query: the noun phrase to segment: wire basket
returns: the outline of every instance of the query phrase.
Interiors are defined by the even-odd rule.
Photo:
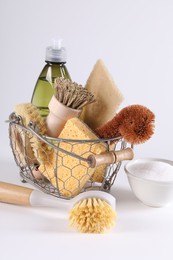
[[[109,139],[85,140],[74,140],[53,138],[39,134],[38,126],[30,122],[26,128],[23,124],[22,117],[16,116],[13,112],[9,117],[9,131],[10,143],[16,163],[20,169],[20,175],[22,181],[30,183],[39,189],[53,196],[65,199],[69,199],[74,197],[78,194],[90,190],[94,190],[109,191],[114,182],[121,165],[121,162],[109,164],[104,164],[94,168],[91,167],[90,155],[97,155],[104,152],[115,151],[125,149],[127,146],[126,142],[120,137]]]

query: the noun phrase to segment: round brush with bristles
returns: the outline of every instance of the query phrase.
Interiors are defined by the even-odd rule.
[[[57,78],[55,79],[54,88],[54,94],[51,99],[48,106],[49,108],[49,114],[46,118],[47,132],[48,135],[52,137],[58,137],[64,126],[67,120],[68,120],[75,117],[79,117],[83,107],[95,101],[94,96],[93,94],[88,91],[80,85],[75,82],[71,82],[69,79]]]
[[[54,94],[57,100],[63,104],[64,105],[73,109],[81,110],[83,107],[95,101],[94,95],[86,89],[81,85],[71,81],[69,79],[65,79],[60,77],[55,79],[54,88]]]
[[[79,201],[70,212],[70,216],[69,218],[70,222],[70,226],[73,226],[76,230],[81,232],[84,233],[104,233],[105,229],[109,230],[114,224],[117,217],[116,213],[113,207],[107,202],[103,199],[95,197],[91,198],[87,198]]]
[[[129,143],[134,144],[140,144],[145,142],[149,139],[150,139],[154,132],[154,130],[155,116],[153,112],[146,107],[141,105],[135,104],[137,105],[131,105],[124,108],[111,120],[102,126],[95,129],[96,134],[101,138],[112,138],[116,137],[121,136]]]
[[[116,204],[116,199],[112,195],[105,192],[96,190],[94,191],[87,191],[80,194],[70,200],[63,200],[50,195],[44,193],[40,191],[8,183],[0,182],[0,202],[1,202],[19,205],[36,207],[38,206],[49,207],[53,207],[57,208],[57,213],[60,218],[69,219],[70,225],[80,232],[87,233],[102,233],[106,230],[111,228],[114,224],[116,219],[116,214],[115,210]]]

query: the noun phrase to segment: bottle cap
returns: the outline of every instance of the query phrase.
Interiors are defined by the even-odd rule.
[[[56,39],[52,39],[52,45],[47,47],[46,49],[46,53],[45,60],[47,61],[61,63],[61,62],[65,63],[66,61],[66,50],[63,46],[62,48],[62,38],[58,39],[54,38]]]

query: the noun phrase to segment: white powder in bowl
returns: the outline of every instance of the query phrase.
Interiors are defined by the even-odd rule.
[[[160,181],[164,182],[173,181],[173,165],[160,161],[156,161],[142,160],[144,161],[139,161],[131,165],[129,165],[128,170],[131,173],[136,176],[146,179],[151,180]]]

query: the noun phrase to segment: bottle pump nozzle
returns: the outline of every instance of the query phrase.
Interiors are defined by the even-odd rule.
[[[61,38],[57,39],[58,38],[53,38],[52,41],[52,48],[58,50],[60,50],[62,46],[62,39]]]
[[[61,63],[65,63],[66,61],[66,50],[63,46],[62,48],[62,39],[60,38],[53,38],[52,40],[52,44],[46,48],[46,55],[45,60],[47,61]]]

